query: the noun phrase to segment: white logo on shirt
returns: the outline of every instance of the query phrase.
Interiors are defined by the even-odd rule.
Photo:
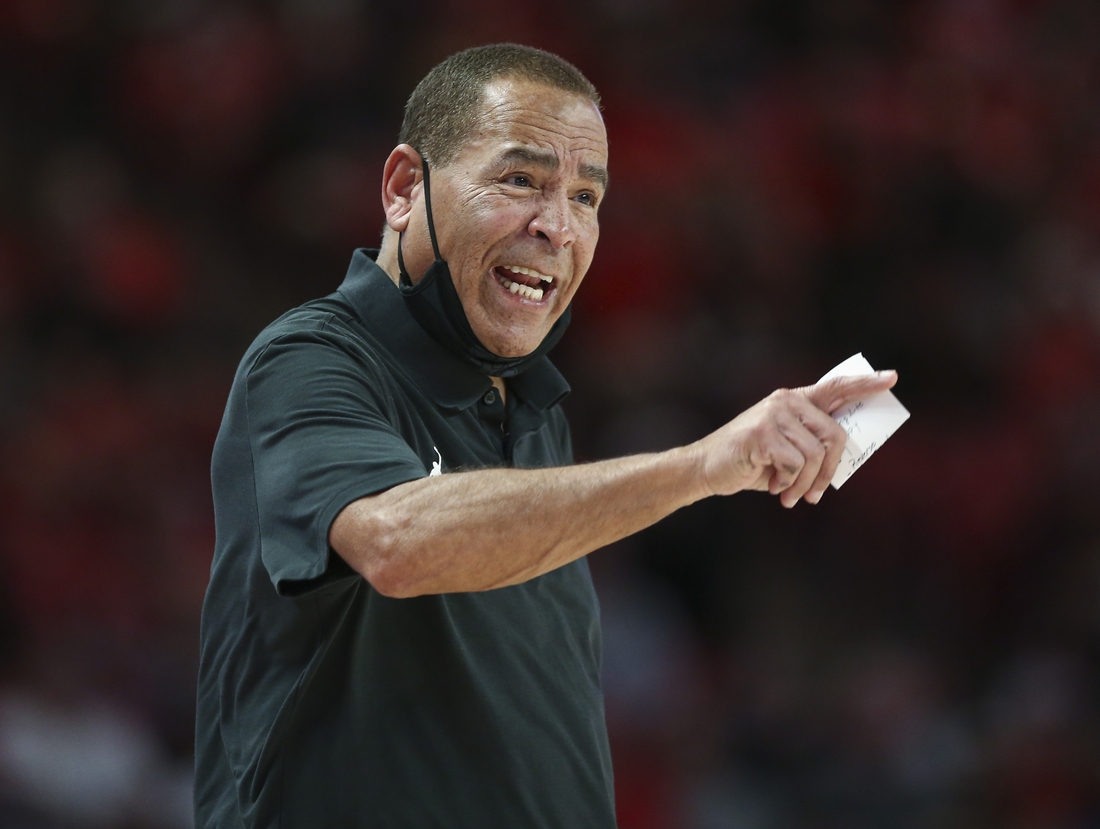
[[[442,474],[441,463],[442,465],[442,457],[437,448],[433,445],[433,449],[436,453],[439,459],[438,461],[432,463],[432,468],[429,474],[429,477],[438,476]]]

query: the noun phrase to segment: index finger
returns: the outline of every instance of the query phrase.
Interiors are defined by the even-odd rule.
[[[892,388],[898,380],[897,372],[892,370],[874,372],[873,374],[835,377],[800,389],[816,407],[830,414],[838,408],[849,402]]]

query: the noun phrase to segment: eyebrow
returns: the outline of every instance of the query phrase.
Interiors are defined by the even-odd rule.
[[[493,168],[504,167],[517,162],[535,165],[549,171],[557,169],[559,165],[559,160],[556,154],[552,152],[537,150],[527,147],[515,147],[502,152],[494,161]],[[597,182],[605,191],[609,185],[609,177],[607,169],[603,165],[587,163],[582,164],[579,171],[582,177]]]

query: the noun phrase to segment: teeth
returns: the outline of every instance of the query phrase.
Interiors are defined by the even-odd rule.
[[[553,281],[553,277],[542,274],[534,269],[522,266],[506,265],[501,268],[512,272],[527,275],[532,275],[537,277],[544,282],[550,283]]]
[[[512,282],[506,279],[501,279],[504,285],[512,294],[519,294],[530,299],[537,301],[541,300],[544,295],[544,290],[537,288],[532,288],[518,283]]]

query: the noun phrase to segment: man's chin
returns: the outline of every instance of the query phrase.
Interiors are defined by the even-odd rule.
[[[507,359],[514,359],[526,357],[537,349],[545,337],[545,332],[540,336],[530,336],[511,338],[496,337],[488,340],[479,336],[482,342],[489,351],[499,357]]]
[[[551,319],[515,321],[511,324],[486,325],[484,320],[471,320],[471,329],[486,349],[499,357],[507,359],[515,359],[528,356],[538,348],[549,334],[557,317]]]
[[[501,345],[487,346],[488,350],[499,357],[507,359],[515,359],[525,357],[534,352],[542,340],[540,340],[529,347],[523,346],[510,347]]]

